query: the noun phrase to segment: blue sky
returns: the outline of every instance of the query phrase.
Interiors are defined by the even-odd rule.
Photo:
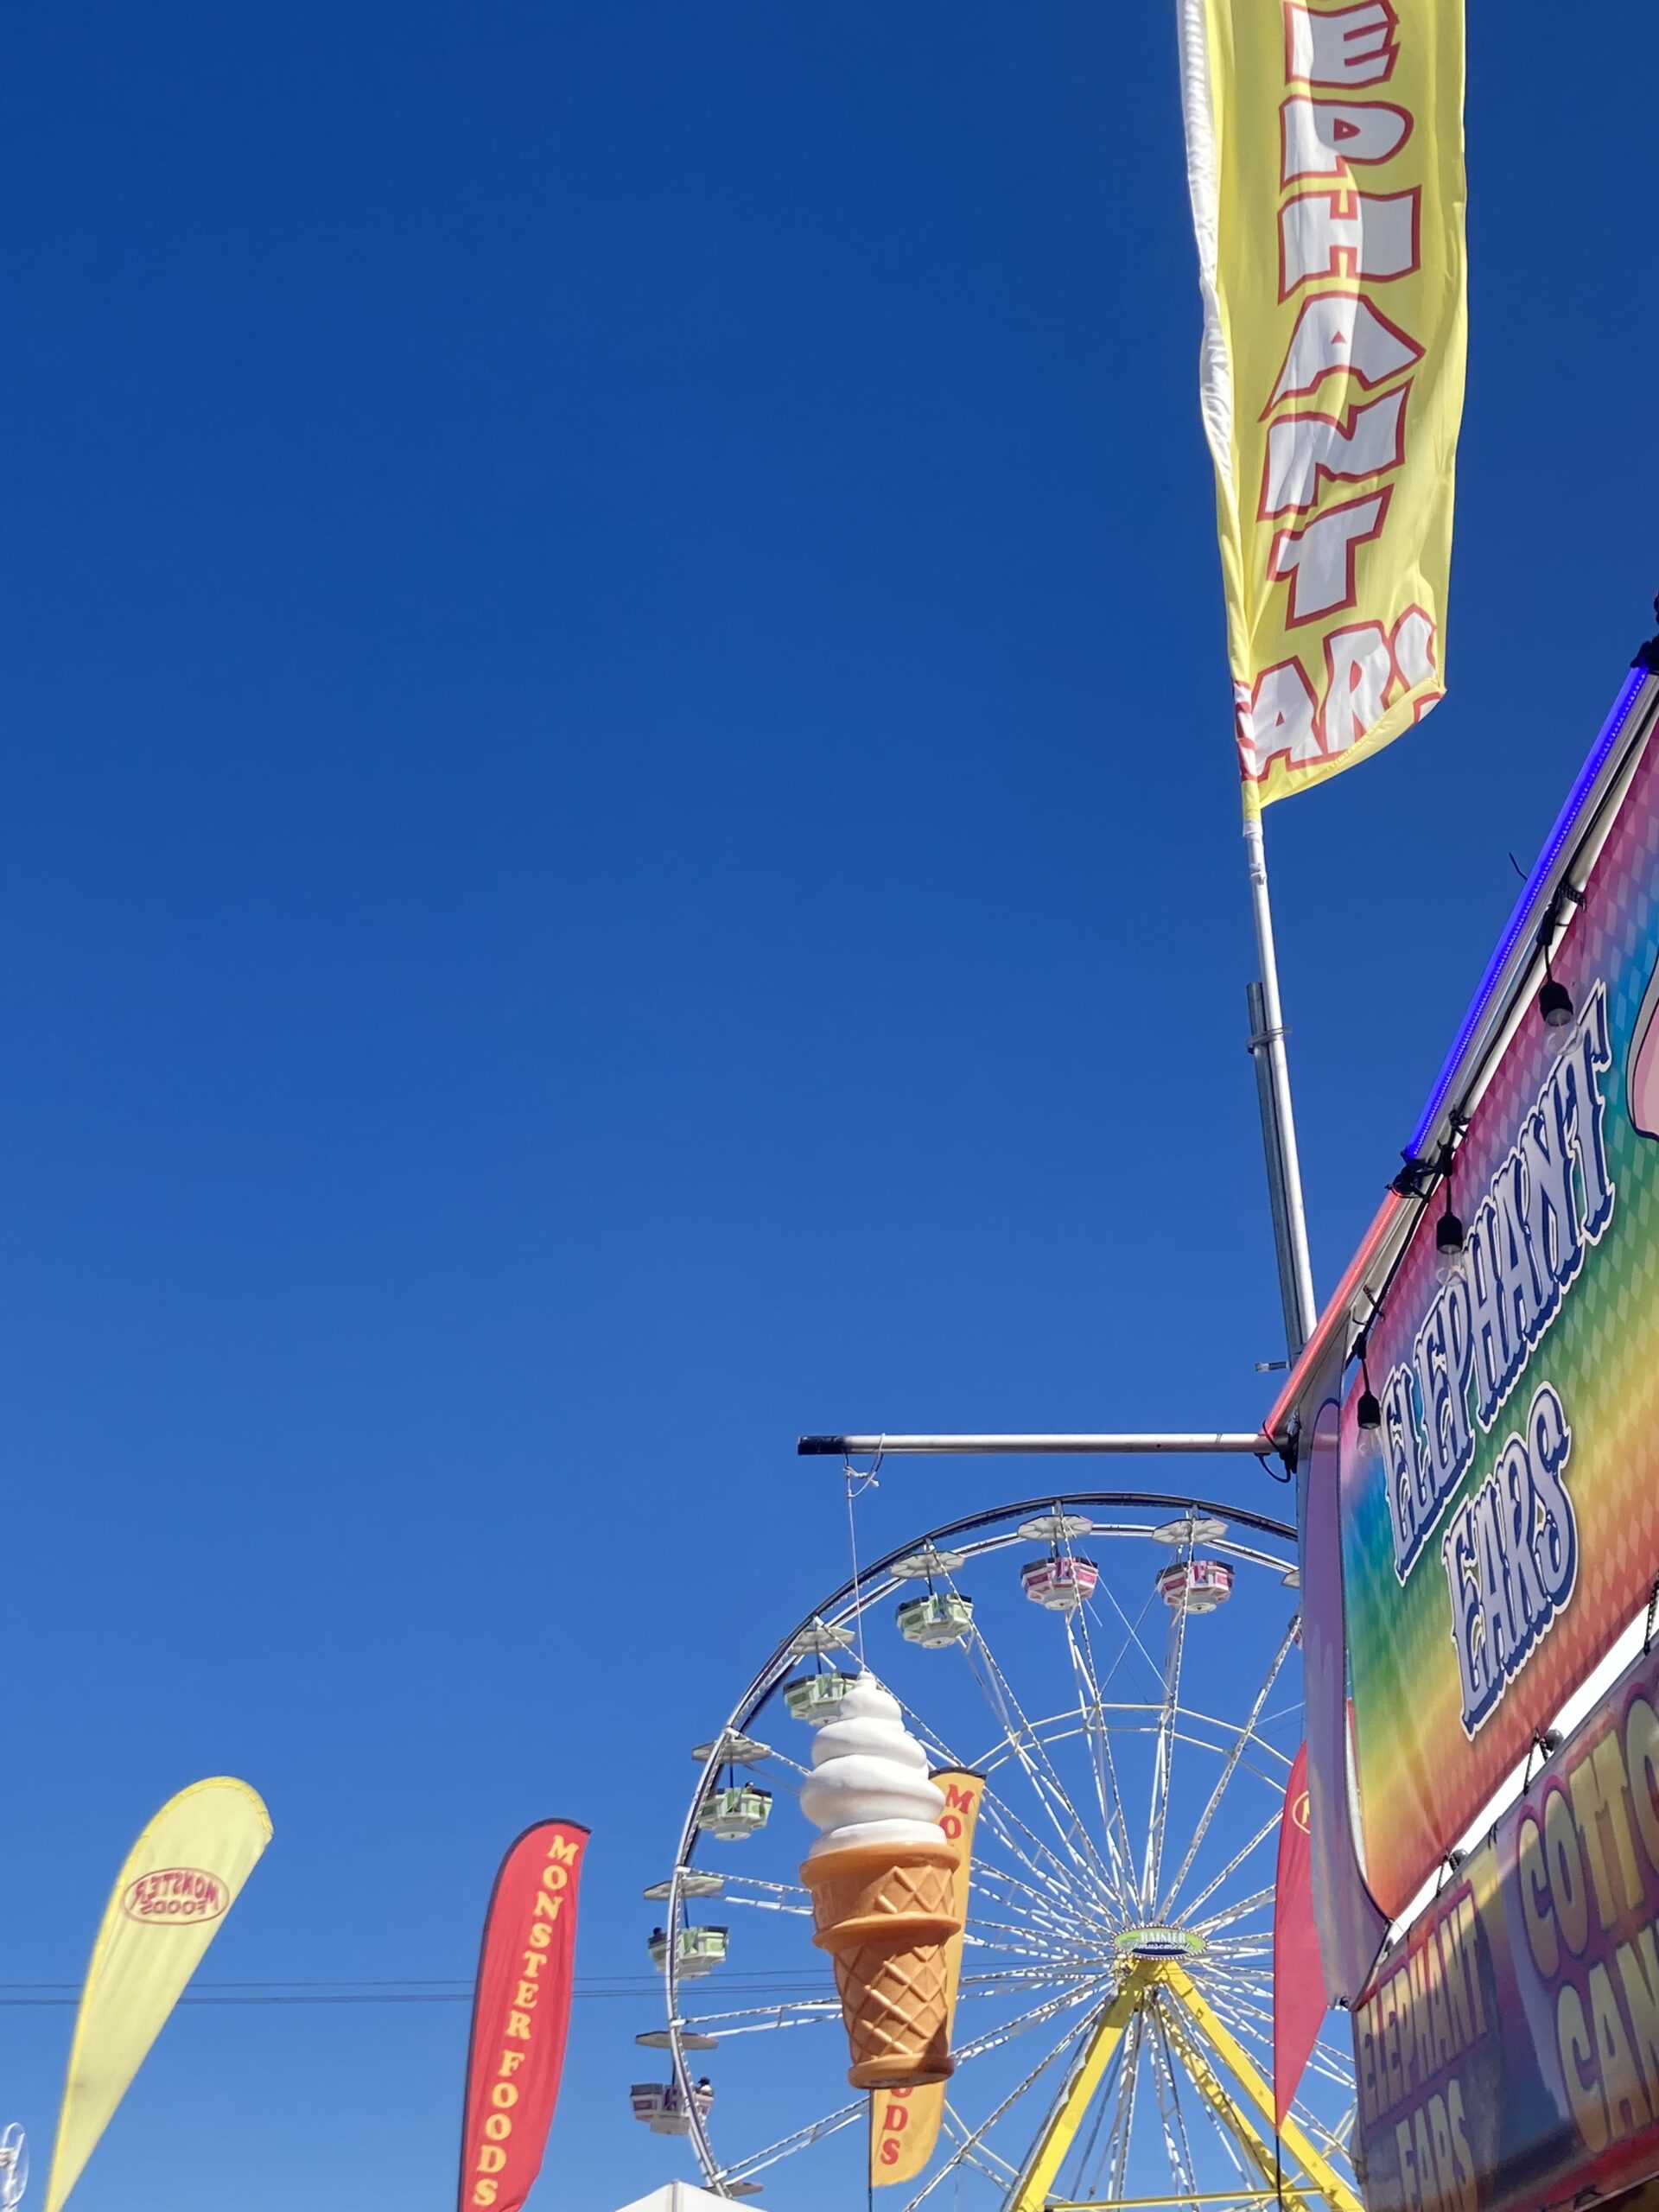
[[[1198,317],[1167,7],[618,5],[158,5],[16,17],[0,77],[9,739],[0,809],[6,1083],[0,1089],[10,1785],[6,1980],[73,1980],[130,1835],[175,1787],[227,1770],[267,1795],[277,1839],[209,1965],[223,1979],[464,1977],[499,1851],[544,1812],[591,1821],[583,1975],[644,1974],[642,1883],[664,1869],[698,1738],[846,1558],[833,1469],[794,1459],[798,1430],[1249,1425],[1280,1332],[1242,1007],[1250,969],[1209,473],[1194,404]],[[1639,0],[1573,16],[1527,1],[1471,23],[1471,336],[1446,705],[1376,763],[1272,813],[1268,825],[1318,1277],[1325,1287],[1371,1212],[1516,887],[1642,635],[1655,584],[1649,117]],[[417,2006],[181,2012],[85,2178],[83,2209],[445,2202],[452,2185],[465,2012]],[[606,2212],[675,2169],[625,2111],[645,1988],[581,2006],[544,2196]],[[1043,1484],[1032,1469],[895,1465],[867,1510],[873,1542]],[[49,2135],[70,2015],[0,2007],[5,2113]]]

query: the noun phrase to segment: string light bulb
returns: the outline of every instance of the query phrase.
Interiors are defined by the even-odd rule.
[[[1356,1408],[1357,1427],[1364,1435],[1370,1436],[1381,1429],[1382,1419],[1380,1404],[1371,1388],[1367,1363],[1367,1338],[1363,1332],[1354,1348],[1360,1363],[1363,1388]]]
[[[1539,1014],[1547,1028],[1558,1033],[1570,1027],[1573,1020],[1574,1011],[1571,995],[1566,986],[1550,974],[1547,977],[1540,990],[1537,1002]]]
[[[1463,1224],[1452,1205],[1452,1166],[1448,1160],[1444,1174],[1446,1198],[1444,1208],[1435,1227],[1435,1274],[1438,1281],[1443,1285],[1448,1282],[1455,1273],[1465,1248],[1465,1232]]]

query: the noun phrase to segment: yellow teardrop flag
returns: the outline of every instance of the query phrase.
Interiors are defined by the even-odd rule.
[[[46,2212],[60,2212],[119,2102],[272,1834],[269,1814],[257,1794],[240,1780],[219,1777],[199,1782],[173,1797],[145,1827],[120,1871],[96,1939],[76,2022],[48,2185]]]
[[[939,2082],[908,2088],[873,2092],[870,2101],[870,2182],[873,2188],[913,2179],[924,2169],[937,2141],[944,2113],[945,2084]],[[931,1778],[945,1794],[946,1808],[939,1824],[949,1840],[960,1843],[961,1855],[954,1881],[953,1905],[957,1918],[965,1922],[970,1889],[972,1851],[985,1777],[969,1770],[936,1770]],[[947,2023],[953,2028],[963,1948],[963,1935],[959,1930],[947,1946]]]

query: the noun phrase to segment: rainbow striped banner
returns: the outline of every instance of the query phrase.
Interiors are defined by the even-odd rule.
[[[1571,998],[1571,1020],[1553,1029],[1529,1007],[1472,1115],[1448,1191],[1429,1201],[1370,1335],[1369,1373],[1382,1413],[1379,1431],[1357,1428],[1357,1376],[1343,1414],[1342,1541],[1349,1666],[1366,1877],[1378,1904],[1395,1917],[1649,1600],[1659,1561],[1659,753],[1643,759],[1552,961]],[[1465,1231],[1461,1253],[1437,1254],[1436,1224],[1449,1203]]]

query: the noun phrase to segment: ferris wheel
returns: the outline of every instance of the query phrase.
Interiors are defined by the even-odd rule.
[[[1135,2209],[1288,2204],[1296,2212],[1360,2212],[1349,2146],[1356,2108],[1350,2057],[1321,2038],[1282,2128],[1275,2133],[1272,2082],[1272,1886],[1286,1784],[1303,1725],[1294,1532],[1250,1510],[1145,1493],[1090,1493],[1006,1506],[927,1531],[826,1599],[779,1646],[706,1743],[670,1874],[645,1892],[659,1914],[649,1946],[665,1982],[666,2020],[635,2040],[669,2056],[666,2078],[634,2086],[634,2113],[658,2133],[686,2137],[709,2190],[809,2212],[864,2197],[880,2101],[848,2089],[841,2006],[798,1871],[814,1833],[794,1799],[811,1764],[811,1739],[862,1666],[893,1692],[935,1766],[982,1779],[952,2047],[956,2063],[926,2164],[882,2195],[893,2212],[1054,2212],[1096,2204]]]

